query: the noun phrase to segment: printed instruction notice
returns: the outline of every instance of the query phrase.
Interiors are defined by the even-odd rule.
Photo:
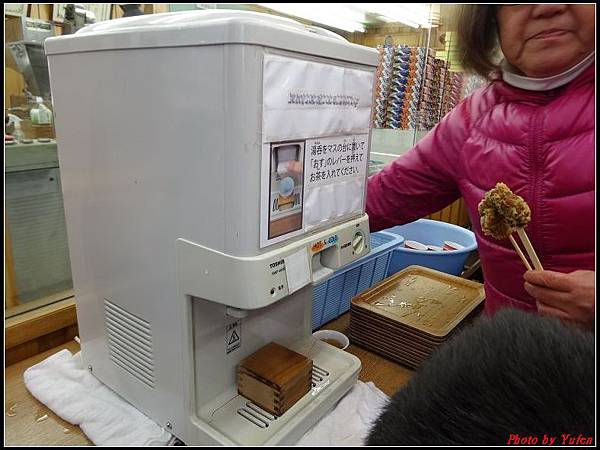
[[[268,54],[264,57],[263,80],[263,143],[278,142],[324,136],[338,136],[349,135],[361,132],[368,132],[370,124],[374,70],[362,69],[332,62],[326,63],[272,54]]]
[[[305,205],[304,222],[307,229],[317,226],[321,223],[331,219],[336,219],[362,212],[365,182],[368,159],[368,133],[350,136],[341,136],[306,140],[305,190]]]
[[[329,220],[339,220],[363,213],[365,187],[368,159],[368,137],[370,123],[374,68],[340,61],[295,57],[268,52],[264,57],[263,75],[260,244],[261,248],[298,236],[327,225]]]

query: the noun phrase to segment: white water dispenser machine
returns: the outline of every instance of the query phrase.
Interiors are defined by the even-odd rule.
[[[293,444],[355,384],[362,364],[355,356],[311,337],[313,285],[371,250],[365,199],[373,84],[378,60],[377,50],[350,43],[335,34],[287,19],[264,14],[227,10],[209,10],[139,16],[90,24],[73,35],[46,39],[71,264],[84,365],[104,384],[188,445],[260,445]],[[312,390],[277,418],[237,393],[236,370],[242,360],[273,340],[313,360]]]

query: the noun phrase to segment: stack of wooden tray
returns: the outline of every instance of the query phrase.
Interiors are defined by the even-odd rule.
[[[430,356],[432,352],[451,337],[458,329],[460,325],[479,311],[485,297],[482,284],[420,266],[410,266],[383,281],[352,300],[350,323],[350,341],[411,368],[415,368]]]
[[[271,342],[243,360],[238,367],[238,393],[242,395],[267,411],[280,416],[311,390],[312,368],[312,361],[304,356],[274,342]]]

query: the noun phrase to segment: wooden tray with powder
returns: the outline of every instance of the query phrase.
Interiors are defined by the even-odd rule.
[[[351,300],[350,337],[351,341],[392,360],[411,368],[416,368],[457,331],[460,325],[467,322],[479,311],[484,299],[483,285],[478,283],[419,266],[410,266]]]
[[[479,283],[420,266],[409,266],[356,297],[352,301],[352,307],[366,311],[384,318],[393,323],[404,326],[424,335],[436,338],[446,338],[451,331],[478,306],[483,302],[485,297],[483,285]]]
[[[407,326],[400,324],[397,322],[392,322],[380,315],[375,314],[356,307],[351,309],[351,322],[353,317],[357,322],[366,321],[375,325],[380,329],[386,329],[393,333],[401,333],[408,337],[412,337],[419,340],[422,344],[431,347],[437,347],[440,343],[445,341],[452,337],[459,329],[473,318],[478,316],[484,304],[481,304],[476,308],[464,319],[444,337],[438,337],[426,334]]]
[[[411,369],[415,369],[427,359],[431,355],[423,356],[416,356],[409,353],[402,349],[398,350],[397,348],[390,349],[389,345],[382,344],[381,341],[373,341],[362,336],[359,338],[355,338],[352,342],[371,351]]]

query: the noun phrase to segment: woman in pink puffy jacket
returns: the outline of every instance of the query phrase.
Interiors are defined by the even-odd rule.
[[[372,231],[412,221],[441,209],[462,196],[467,206],[478,244],[485,282],[487,312],[491,313],[502,307],[514,307],[554,316],[594,328],[595,307],[595,4],[520,4],[516,5],[469,5],[464,7],[459,22],[459,35],[462,46],[464,66],[490,78],[490,84],[465,99],[412,149],[369,180],[367,206]],[[482,233],[477,206],[486,193],[501,180],[526,201],[532,210],[527,232],[545,271],[527,271],[508,239],[497,240]],[[498,67],[492,63],[499,46],[504,58]]]

